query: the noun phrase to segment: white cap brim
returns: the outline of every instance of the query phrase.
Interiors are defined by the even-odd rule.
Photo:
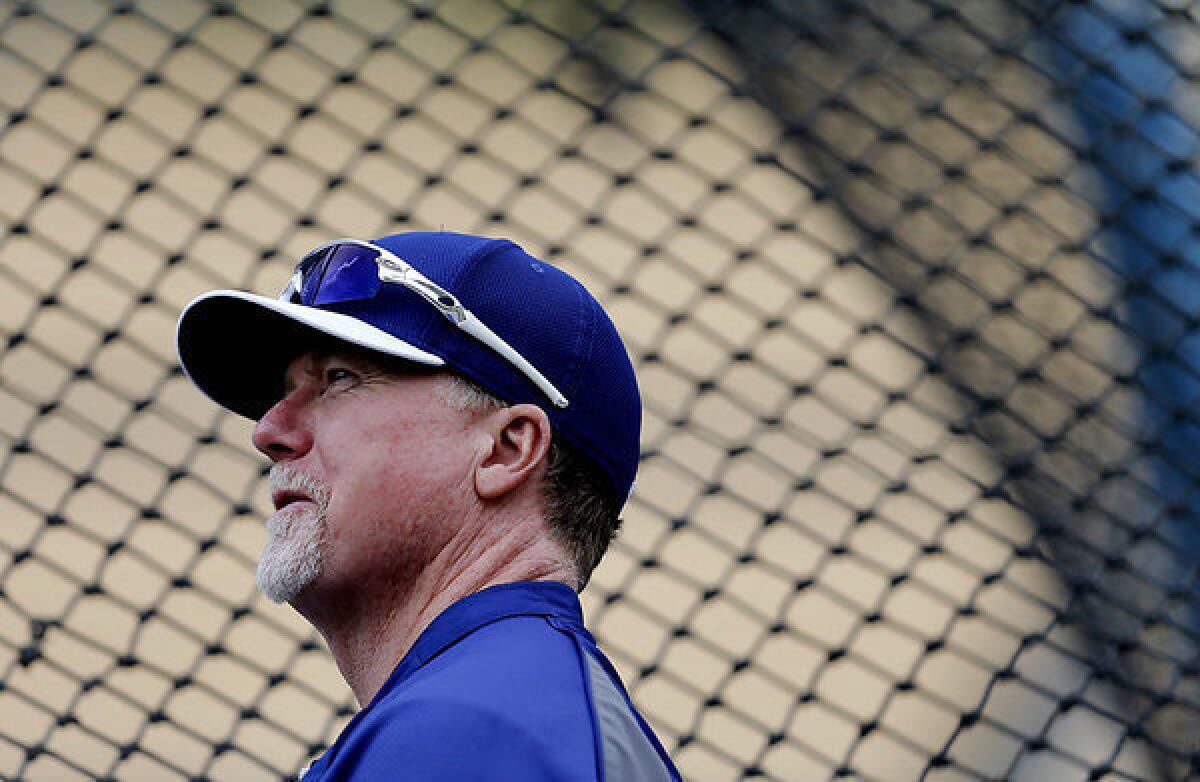
[[[216,290],[198,296],[185,307],[179,319],[176,336],[177,349],[184,372],[197,387],[219,405],[256,421],[282,396],[284,370],[294,357],[331,339],[421,365],[440,368],[445,360],[359,319],[338,313],[235,290]]]

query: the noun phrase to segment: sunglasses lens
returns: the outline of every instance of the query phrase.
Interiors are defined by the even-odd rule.
[[[334,245],[311,254],[300,263],[304,281],[301,293],[301,301],[308,306],[370,298],[377,293],[381,285],[375,260],[379,253],[372,248],[347,243]]]
[[[326,270],[328,258],[335,248],[331,247],[324,247],[311,252],[301,260],[297,266],[297,270],[301,275],[302,284],[299,292],[301,303],[311,305]]]

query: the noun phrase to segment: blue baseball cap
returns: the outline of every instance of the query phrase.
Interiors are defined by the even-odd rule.
[[[597,300],[579,282],[561,270],[532,257],[512,241],[445,232],[417,232],[388,236],[373,242],[348,239],[327,243],[305,257],[279,299],[233,290],[210,291],[189,302],[179,319],[176,346],[184,372],[201,391],[229,411],[257,421],[283,396],[286,366],[298,355],[319,346],[343,343],[424,366],[437,367],[466,377],[509,403],[533,403],[545,410],[554,430],[604,470],[621,502],[629,497],[638,463],[642,404],[632,364],[617,330]]]

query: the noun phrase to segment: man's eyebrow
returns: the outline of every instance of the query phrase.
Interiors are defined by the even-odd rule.
[[[337,361],[348,365],[361,372],[368,374],[386,374],[389,370],[385,364],[371,356],[355,352],[347,352],[343,353],[332,353],[323,355],[318,358],[318,362],[323,365],[333,361]]]

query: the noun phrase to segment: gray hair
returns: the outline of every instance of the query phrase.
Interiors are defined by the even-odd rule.
[[[544,513],[552,534],[570,552],[578,577],[577,591],[582,590],[618,532],[621,522],[619,514],[621,504],[606,475],[596,463],[554,432],[549,447],[543,493]],[[506,407],[507,403],[469,379],[451,373],[441,388],[441,396],[455,409],[482,414]]]

